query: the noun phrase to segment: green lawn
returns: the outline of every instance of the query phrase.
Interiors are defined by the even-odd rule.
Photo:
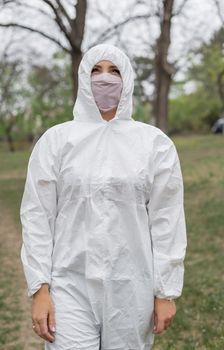
[[[220,350],[224,349],[224,217],[224,137],[220,135],[207,135],[209,136],[172,137],[176,145],[181,163],[184,181],[185,193],[185,208],[188,238],[188,246],[185,264],[185,282],[182,296],[177,301],[177,314],[170,329],[156,337],[154,350],[184,350],[203,349]],[[25,177],[29,151],[20,151],[13,154],[0,152],[1,162],[0,185],[0,211],[1,222],[5,222],[1,228],[6,235],[0,234],[0,259],[1,269],[0,276],[1,280],[0,287],[0,349],[15,350],[31,350],[31,347],[24,347],[25,339],[32,331],[31,329],[24,333],[22,320],[26,319],[30,316],[21,304],[21,290],[25,287],[21,274],[18,248],[21,241],[19,214],[19,208]],[[32,349],[39,350],[43,349],[42,340]],[[18,245],[14,244],[16,239]]]

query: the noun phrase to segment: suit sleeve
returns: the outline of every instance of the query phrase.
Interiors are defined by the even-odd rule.
[[[24,272],[27,284],[27,294],[29,298],[41,287],[42,283],[46,283],[50,284],[52,263],[51,257],[53,248],[53,240],[54,226],[57,208],[57,189],[58,163],[56,147],[56,142],[54,145],[54,140],[50,140],[50,132],[49,128],[39,139],[36,143],[33,149],[29,159],[25,184],[20,209],[20,218],[22,226],[22,236],[21,259]]]
[[[153,257],[154,277],[154,295],[159,298],[170,298],[177,299],[182,293],[184,278],[184,262],[187,244],[187,239],[184,206],[184,190],[182,174],[180,163],[176,148],[172,140],[166,134],[165,137],[158,136],[157,143],[155,141],[154,158],[153,166],[154,170],[154,178],[147,207],[149,219],[149,229],[151,237]]]

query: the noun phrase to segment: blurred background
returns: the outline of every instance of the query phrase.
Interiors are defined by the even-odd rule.
[[[134,119],[157,126],[171,137],[176,144],[183,172],[188,240],[188,248],[185,264],[185,282],[182,296],[177,301],[177,314],[171,327],[164,333],[155,337],[155,350],[224,349],[224,292],[224,142],[224,0],[113,0],[0,0],[0,220],[0,350],[34,350],[43,349],[43,341],[32,331],[31,312],[31,301],[27,298],[25,281],[20,261],[21,231],[19,208],[24,186],[29,155],[36,141],[45,130],[56,124],[73,119],[72,110],[77,94],[77,71],[83,53],[98,43],[111,43],[119,47],[129,56],[135,72]]]

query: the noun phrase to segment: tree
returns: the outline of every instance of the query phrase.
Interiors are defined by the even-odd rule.
[[[224,26],[224,4],[222,0],[214,0],[215,5],[217,9],[218,15],[223,26]]]
[[[117,23],[109,28],[102,34],[101,39],[110,38],[118,28],[121,28],[129,22],[135,19],[146,19],[153,18],[159,25],[159,35],[153,44],[149,46],[151,55],[146,56],[134,57],[133,61],[135,68],[137,78],[135,92],[137,95],[142,94],[148,97],[153,106],[154,124],[164,131],[167,131],[168,117],[168,107],[170,87],[173,81],[174,77],[178,70],[178,66],[177,61],[170,62],[169,57],[169,51],[172,39],[171,32],[174,18],[181,15],[188,0],[182,0],[180,3],[175,0],[160,0],[154,3],[153,1],[142,1],[136,1],[136,5],[145,5],[147,9],[144,13],[140,15],[130,16],[119,23]],[[152,83],[154,86],[154,92],[151,100],[144,88],[144,84],[146,81]],[[148,43],[151,41],[148,38]]]
[[[224,113],[224,28],[222,27],[221,29],[215,32],[212,38],[209,43],[205,43],[197,50],[195,50],[195,54],[199,59],[198,63],[193,63],[188,72],[188,76],[190,80],[194,81],[197,85],[197,87],[203,89],[208,99],[219,98],[220,108],[220,113]]]
[[[169,62],[168,58],[169,50],[171,42],[171,32],[172,22],[174,17],[180,15],[183,9],[187,2],[187,0],[183,0],[176,11],[175,8],[175,0],[164,0],[160,4],[158,8],[158,12],[160,21],[160,33],[158,38],[154,46],[155,52],[154,64],[155,74],[155,90],[153,108],[153,112],[156,126],[160,128],[164,131],[167,131],[169,94],[172,81],[173,81],[174,76],[177,71],[177,67],[175,66],[175,62]]]
[[[29,66],[29,70],[25,69],[21,61],[17,59],[11,59],[12,53],[8,48],[12,47],[13,41],[11,41],[5,49],[0,61],[0,136],[5,138],[11,152],[15,151],[15,142],[24,139],[30,142],[34,141],[49,127],[57,123],[67,121],[71,113],[73,102],[70,74],[70,66],[68,56],[61,52],[55,53],[51,62],[51,66],[33,64]]]
[[[81,47],[83,39],[85,26],[85,20],[87,8],[87,0],[82,0],[72,1],[72,6],[76,16],[72,16],[68,10],[63,4],[62,0],[40,0],[50,11],[54,15],[53,19],[61,33],[65,42],[65,45],[55,37],[40,29],[17,22],[17,20],[4,23],[0,23],[0,27],[9,28],[17,28],[28,31],[32,33],[36,33],[49,40],[70,55],[71,63],[71,73],[73,85],[73,93],[75,99],[76,98],[78,85],[77,78],[77,72],[80,61],[82,57],[82,52]],[[34,10],[38,13],[45,16],[50,20],[52,20],[50,13],[44,10],[19,0],[1,0],[0,4],[3,8],[11,6],[15,6]]]
[[[184,90],[180,90],[179,96],[170,100],[170,120],[169,127],[171,131],[187,131],[206,132],[210,131],[211,127],[217,119],[219,117],[224,113],[224,28],[222,28],[214,33],[213,36],[208,43],[204,43],[197,49],[188,55],[188,59],[189,67],[186,73],[185,79],[180,86],[184,86],[187,80],[194,86],[194,90],[190,93],[185,93]]]
[[[107,41],[116,36],[120,47],[126,46],[123,42],[127,40],[127,36],[123,39],[122,37],[123,29],[131,23],[137,23],[143,21],[149,23],[150,18],[154,24],[158,24],[159,29],[159,33],[153,44],[150,43],[150,35],[148,34],[147,42],[150,49],[148,53],[149,56],[143,58],[143,63],[139,61],[141,66],[147,66],[145,71],[137,77],[137,81],[138,85],[135,90],[138,94],[144,92],[144,78],[154,85],[154,92],[150,101],[153,106],[153,113],[156,126],[165,131],[167,130],[169,103],[169,94],[171,85],[180,66],[179,59],[170,59],[169,52],[173,38],[172,31],[175,19],[184,14],[184,8],[189,0],[160,0],[156,1],[140,0],[133,0],[125,10],[125,13],[119,21],[109,15],[100,9],[98,1],[94,1],[96,8],[96,17],[99,13],[99,35],[94,34],[95,38],[87,47],[87,49],[99,43]],[[65,2],[57,0],[36,0],[48,7],[54,16],[53,20],[57,25],[63,35],[64,41],[63,43],[48,33],[43,33],[40,29],[33,28],[13,22],[9,23],[0,23],[1,27],[9,27],[13,26],[39,34],[55,43],[67,53],[70,54],[72,65],[71,73],[74,84],[74,91],[73,95],[75,100],[77,91],[77,72],[79,63],[81,59],[81,45],[84,34],[86,9],[87,9],[87,0],[78,0],[75,6],[75,0],[69,0],[65,6]],[[14,5],[19,6],[24,5],[25,0],[0,0],[5,6]],[[35,10],[48,17],[50,16],[42,7]],[[102,26],[101,20],[102,18],[107,21],[111,25]],[[76,9],[76,14],[72,17],[70,9]],[[27,3],[26,7],[34,8],[34,6]],[[132,40],[132,35],[129,34],[128,40]],[[142,40],[142,31],[138,37]],[[140,71],[142,67],[139,68],[136,63],[137,70]],[[142,42],[138,42],[139,48]],[[146,30],[147,34],[151,30]]]
[[[50,68],[45,65],[37,65],[35,64],[31,66],[27,76],[27,83],[29,87],[27,94],[28,102],[26,113],[26,120],[29,121],[31,126],[35,124],[39,127],[29,131],[33,133],[33,137],[38,136],[45,130],[55,124],[66,121],[71,114],[71,111],[73,103],[73,97],[71,91],[70,67],[68,58],[64,53],[60,51],[54,55]]]
[[[0,5],[3,9],[8,7],[34,10],[36,13],[46,17],[49,21],[53,20],[62,35],[63,40],[65,44],[51,34],[33,26],[25,25],[16,20],[5,23],[0,23],[0,27],[7,28],[18,28],[22,30],[25,30],[31,33],[36,33],[44,38],[49,40],[70,55],[71,63],[71,75],[73,83],[73,92],[74,100],[76,99],[78,86],[78,69],[82,56],[82,50],[81,48],[84,36],[85,24],[87,9],[87,0],[72,0],[65,6],[62,0],[39,0],[40,4],[44,4],[45,6],[51,12],[48,12],[43,9],[25,2],[25,0],[0,0]],[[122,20],[114,25],[109,27],[100,34],[94,43],[90,43],[88,49],[97,44],[104,42],[112,35],[114,35],[114,31],[117,30],[131,21],[144,19],[150,16],[149,12],[142,15],[127,16]],[[136,0],[137,5],[139,1]],[[52,13],[54,17],[52,19]]]
[[[22,102],[20,98],[21,94],[20,87],[20,83],[19,83],[22,78],[22,69],[20,60],[9,61],[7,55],[7,51],[5,51],[0,61],[0,121],[1,127],[4,131],[5,138],[11,152],[15,152],[15,148],[12,135],[12,132],[17,122],[17,115],[24,107],[24,102]]]
[[[136,75],[135,80],[135,85],[134,94],[138,102],[138,103],[151,102],[151,98],[150,94],[145,86],[147,81],[148,84],[154,84],[154,64],[153,59],[147,56],[148,57],[140,56],[136,56],[133,60],[133,67]]]
[[[160,34],[156,42],[155,47],[155,93],[153,113],[156,121],[156,126],[160,128],[164,131],[168,130],[167,129],[168,109],[168,99],[172,76],[175,73],[173,65],[168,62],[168,52],[171,40],[171,24],[173,8],[174,4],[174,0],[163,0],[163,10],[160,21]]]

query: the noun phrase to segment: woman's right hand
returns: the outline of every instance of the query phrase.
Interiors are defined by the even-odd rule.
[[[49,287],[47,283],[44,283],[40,289],[37,292],[33,294],[32,301],[32,321],[35,326],[34,331],[42,338],[52,343],[55,339],[54,333],[55,331],[55,316],[54,305],[48,289]]]

